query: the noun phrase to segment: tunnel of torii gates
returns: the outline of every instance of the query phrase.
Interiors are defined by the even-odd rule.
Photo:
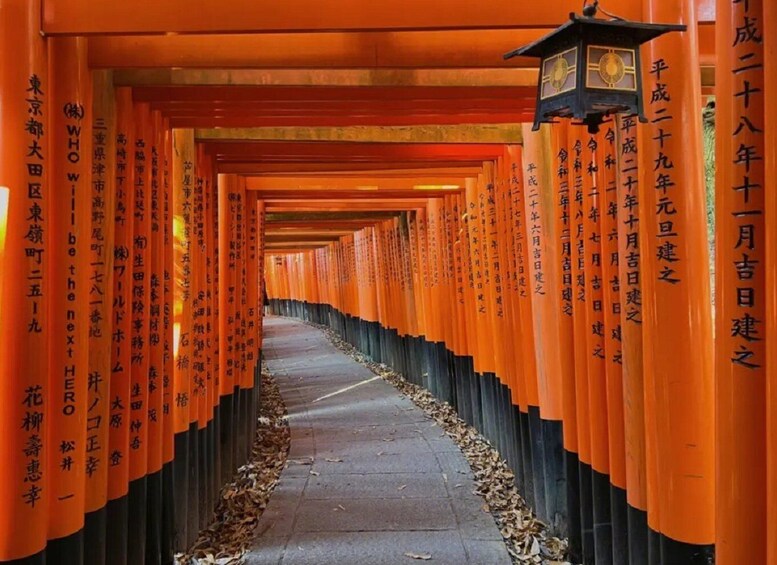
[[[642,47],[646,124],[625,115],[606,123],[597,135],[564,121],[531,132],[538,72],[535,59],[502,60],[502,54],[556,28],[580,2],[354,0],[263,2],[247,0],[96,2],[88,0],[0,0],[0,561],[24,563],[170,563],[209,521],[221,487],[249,456],[258,404],[264,284],[273,312],[329,325],[357,347],[449,403],[495,445],[514,471],[519,491],[554,534],[569,537],[571,562],[632,564],[777,564],[777,198],[776,105],[777,3],[767,0],[633,0],[614,2],[610,8],[629,20],[688,24],[687,32],[669,34]],[[716,101],[714,265],[710,261],[702,152],[702,108],[711,94]]]

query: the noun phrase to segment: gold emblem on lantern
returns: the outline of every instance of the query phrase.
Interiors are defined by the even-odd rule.
[[[542,64],[541,97],[543,99],[558,95],[575,89],[576,85],[577,53],[577,48],[573,48],[563,52],[553,55],[543,60]]]
[[[586,80],[586,87],[590,88],[635,91],[637,86],[635,50],[591,45],[588,49],[588,53]]]
[[[611,87],[613,87],[624,77],[625,71],[623,59],[616,52],[608,52],[603,55],[599,61],[599,73],[603,81]]]
[[[550,77],[550,83],[557,91],[561,90],[565,81],[566,81],[569,66],[565,59],[560,57],[556,59],[551,70]]]

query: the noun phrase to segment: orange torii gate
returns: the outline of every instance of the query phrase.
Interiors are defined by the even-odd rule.
[[[647,124],[623,115],[592,136],[566,122],[523,133],[514,140],[381,141],[273,138],[269,128],[422,127],[529,121],[533,110],[536,69],[528,60],[502,62],[503,46],[534,40],[580,2],[528,5],[456,0],[445,7],[379,0],[367,10],[354,0],[339,0],[325,14],[309,0],[295,0],[281,11],[243,0],[207,1],[194,12],[180,2],[93,3],[82,0],[0,0],[0,380],[0,451],[6,463],[0,483],[0,560],[31,563],[166,563],[193,542],[213,511],[219,488],[248,456],[255,430],[262,315],[259,299],[266,285],[273,311],[330,325],[361,349],[449,403],[497,447],[513,468],[519,489],[541,519],[570,541],[570,559],[591,563],[694,563],[772,562],[777,559],[774,408],[775,340],[775,120],[768,96],[774,91],[775,7],[765,0],[628,0],[616,12],[629,19],[689,24],[688,32],[659,39],[643,48]],[[717,95],[715,271],[712,301],[699,120],[702,94]],[[220,126],[266,129],[231,138],[192,130]],[[348,42],[362,34],[362,52]],[[192,67],[159,72],[149,67]]]

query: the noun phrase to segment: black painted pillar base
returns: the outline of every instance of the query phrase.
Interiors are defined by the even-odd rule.
[[[564,458],[565,454],[563,443],[563,425],[561,421],[553,421],[542,419],[542,434],[544,449],[544,469],[547,516],[548,523],[553,534],[562,537],[567,537],[569,528],[568,515],[567,486],[566,470]]]
[[[534,478],[534,468],[532,460],[532,440],[529,420],[530,420],[528,412],[520,411],[520,425],[523,467],[524,487],[523,496],[529,506],[536,509]]]
[[[521,431],[521,414],[519,406],[513,404],[513,415],[511,424],[514,428],[515,448],[515,460],[512,467],[515,477],[515,484],[517,489],[521,496],[525,498],[525,482],[523,458],[523,439]]]
[[[547,509],[547,505],[545,493],[545,445],[543,440],[542,429],[539,407],[530,405],[528,408],[529,420],[529,426],[531,441],[531,451],[532,469],[534,492],[534,503],[533,507],[538,517],[544,521],[548,522]]]
[[[187,528],[186,546],[189,547],[195,542],[200,529],[199,526],[199,498],[201,497],[199,479],[200,445],[200,438],[198,434],[198,422],[190,422],[188,433],[189,461],[188,488],[187,497],[188,501],[186,514]]]
[[[128,527],[129,531],[127,556],[129,565],[143,563],[145,557],[146,551],[147,507],[147,478],[146,476],[130,481],[129,485],[128,502]]]
[[[174,466],[173,461],[163,464],[162,471],[162,517],[161,540],[161,561],[163,565],[171,565],[173,562],[175,550],[173,541],[174,537],[175,512],[174,481]]]
[[[84,533],[82,529],[72,534],[58,539],[48,540],[46,550],[46,565],[62,565],[79,564],[83,563],[84,555]]]
[[[187,539],[188,520],[189,462],[189,433],[187,431],[174,434],[174,459],[172,463],[173,487],[173,502],[174,506],[173,515],[172,542],[174,552],[184,551],[188,548]]]
[[[84,538],[84,565],[102,565],[106,563],[107,533],[107,506],[91,512],[85,514]]]
[[[146,558],[145,565],[162,565],[162,528],[163,508],[162,491],[163,487],[162,478],[162,471],[160,470],[147,476],[147,517],[146,540]]]
[[[660,533],[661,565],[713,565],[715,561],[715,556],[714,545],[699,545],[687,543],[675,540]]]
[[[629,560],[629,539],[628,516],[627,494],[625,489],[620,488],[611,484],[610,489],[611,518],[612,522],[613,560],[613,565],[630,565]]]
[[[610,496],[610,489],[609,476],[592,469],[592,484],[593,508],[595,559],[597,565],[611,565],[613,561],[613,538]]]
[[[567,529],[569,560],[574,563],[582,563],[583,559],[582,550],[582,533],[580,503],[579,478],[579,461],[577,453],[565,450],[566,487],[567,493],[568,523]]]
[[[109,500],[106,506],[107,513],[106,544],[106,553],[110,560],[111,565],[127,565],[128,539],[128,497],[126,495],[113,500]]]
[[[591,465],[580,460],[579,471],[581,522],[583,561],[583,565],[593,564],[595,560],[594,527],[593,502],[592,471]]]

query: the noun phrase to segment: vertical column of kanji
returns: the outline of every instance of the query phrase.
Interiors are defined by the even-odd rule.
[[[764,171],[764,24],[762,0],[718,0],[717,45],[727,46],[720,54],[717,72],[721,78],[716,89],[716,157],[715,288],[716,460],[716,562],[723,565],[741,562],[742,553],[750,554],[755,562],[767,562],[766,495],[766,454],[763,448],[766,438],[766,348],[764,325],[766,314],[764,192],[765,180]]]
[[[529,262],[537,377],[541,420],[534,417],[530,406],[533,447],[537,448],[535,490],[538,480],[544,480],[546,512],[545,517],[554,529],[562,528],[566,521],[566,488],[564,483],[563,418],[563,386],[561,358],[555,351],[561,337],[560,316],[561,307],[558,240],[559,220],[555,204],[557,196],[554,190],[552,170],[552,148],[549,126],[533,133],[527,125],[524,129],[524,149],[526,220],[532,258]],[[540,515],[543,507],[537,504]],[[537,465],[537,458],[543,465]]]
[[[609,476],[609,457],[607,403],[607,387],[605,367],[604,283],[602,279],[602,235],[600,229],[602,190],[599,182],[597,158],[600,143],[595,135],[583,135],[582,161],[583,199],[582,205],[584,246],[587,336],[586,340],[591,452],[594,542],[596,562],[612,563],[612,539]]]
[[[645,385],[657,399],[653,418],[657,427],[656,458],[647,465],[658,464],[659,519],[661,554],[663,562],[686,562],[712,554],[714,537],[714,404],[709,266],[699,109],[700,87],[695,3],[691,1],[668,2],[648,0],[642,5],[647,21],[686,23],[687,32],[669,34],[643,46],[644,78],[649,124],[640,129],[645,141],[640,146],[641,166],[641,247],[644,295]],[[749,362],[749,347],[735,351],[734,363]]]
[[[173,346],[174,368],[172,377],[174,450],[173,468],[174,490],[174,512],[173,549],[180,551],[187,547],[188,478],[189,474],[189,443],[192,439],[189,433],[190,399],[190,385],[193,344],[192,333],[193,316],[192,305],[193,272],[192,268],[193,236],[194,140],[193,130],[175,129],[172,133],[172,178],[171,201],[173,260],[172,276],[173,304]]]
[[[529,506],[534,506],[534,499],[531,448],[529,425],[528,403],[530,382],[533,383],[532,393],[536,395],[536,357],[534,351],[534,334],[529,283],[528,248],[526,233],[525,204],[524,198],[522,150],[520,145],[511,145],[507,147],[510,162],[509,166],[510,172],[509,187],[510,195],[512,255],[513,259],[513,330],[515,334],[513,344],[516,348],[520,364],[517,392],[518,391],[517,434],[520,439],[520,458],[518,475],[519,487]]]
[[[164,141],[163,120],[160,111],[153,111],[151,118],[151,127],[147,148],[147,157],[150,168],[150,200],[149,207],[150,229],[149,284],[148,307],[149,329],[148,416],[147,522],[146,560],[150,563],[159,562],[162,552],[162,487],[163,437],[164,329],[163,324],[164,289],[164,248],[163,151]]]
[[[233,422],[234,360],[232,356],[234,341],[232,330],[234,291],[233,274],[235,269],[233,244],[234,187],[237,179],[232,175],[218,175],[218,237],[219,257],[218,261],[219,345],[219,388],[220,398],[219,403],[221,462],[221,483],[231,476],[233,468]]]
[[[88,434],[87,441],[90,448],[85,460],[86,486],[86,508],[84,550],[84,562],[90,564],[102,564],[106,558],[107,497],[108,491],[110,408],[109,385],[110,381],[114,258],[113,253],[115,228],[112,213],[115,209],[116,141],[116,111],[112,74],[108,71],[93,71],[93,108],[91,167],[91,200],[90,272],[88,306],[88,329],[89,348],[87,417],[96,419],[96,429]]]
[[[551,128],[552,183],[553,199],[555,203],[554,213],[557,222],[555,263],[558,270],[556,291],[558,298],[558,350],[562,403],[565,486],[567,521],[561,531],[569,537],[569,550],[571,559],[581,561],[581,548],[582,542],[580,524],[577,421],[575,391],[573,318],[574,298],[574,281],[572,272],[573,250],[571,229],[570,174],[570,161],[568,143],[568,124],[562,121]]]
[[[630,562],[639,565],[647,563],[648,549],[647,532],[648,510],[646,460],[645,390],[643,384],[642,300],[640,270],[639,225],[639,186],[637,142],[637,121],[633,116],[616,119],[617,161],[617,182],[619,277],[620,286],[624,418],[624,437],[626,453],[626,481],[627,487],[629,556]]]
[[[607,392],[606,397],[608,421],[608,445],[610,474],[611,514],[613,533],[613,563],[618,564],[628,564],[628,535],[626,489],[627,485],[625,448],[621,313],[618,237],[617,169],[616,124],[610,122],[597,137],[598,144],[597,159],[600,206],[600,222],[602,283],[604,292],[605,370]]]
[[[44,278],[49,258],[48,246],[52,243],[48,216],[50,192],[47,183],[49,115],[48,99],[50,95],[47,81],[46,43],[38,33],[41,14],[39,0],[1,0],[0,5],[0,50],[6,59],[0,78],[0,241],[0,371],[3,409],[0,413],[0,427],[4,430],[0,453],[4,462],[0,476],[0,560],[26,559],[31,563],[44,563],[48,518],[49,487],[45,469],[46,459],[58,456],[44,446],[45,428],[51,421],[47,411],[50,398],[47,379],[49,363],[46,351],[50,327],[46,305],[51,293]]]
[[[766,381],[767,399],[766,415],[767,473],[767,512],[766,516],[767,562],[777,561],[777,299],[777,231],[774,227],[777,216],[777,192],[772,181],[770,189],[765,191],[765,219],[769,228],[766,232],[765,286],[767,358],[767,377]],[[777,5],[772,2],[765,2],[763,6],[764,52],[764,93],[771,97],[777,93]],[[765,104],[764,113],[765,130],[764,139],[765,160],[765,179],[777,179],[777,109],[774,104]]]
[[[131,344],[130,438],[129,442],[130,474],[128,519],[130,532],[128,543],[128,559],[130,563],[141,563],[145,558],[147,514],[148,426],[148,397],[150,358],[149,338],[150,328],[150,319],[151,239],[151,148],[152,142],[150,109],[148,103],[137,103],[134,108],[135,144],[133,149],[135,174],[133,191],[134,207],[134,230],[132,244],[132,283],[131,296],[132,325],[130,334]]]
[[[593,516],[590,422],[588,383],[588,349],[587,344],[590,327],[587,322],[587,304],[584,220],[584,196],[583,135],[579,128],[572,128],[569,133],[572,187],[571,212],[572,275],[573,279],[573,323],[574,345],[575,397],[577,421],[579,470],[578,474],[581,518],[582,546],[583,563],[594,561]]]
[[[60,563],[83,560],[83,533],[85,500],[87,432],[90,436],[100,428],[100,416],[91,416],[87,421],[88,331],[89,260],[86,243],[89,237],[91,184],[90,179],[91,79],[87,65],[86,39],[56,38],[49,41],[49,68],[51,105],[49,146],[51,155],[50,181],[52,185],[49,220],[52,245],[46,272],[50,295],[48,318],[52,332],[49,337],[49,382],[51,422],[46,431],[46,443],[50,448],[47,470],[49,481],[49,520],[47,562]]]
[[[173,204],[172,185],[173,133],[166,118],[163,122],[164,142],[162,146],[162,176],[164,267],[163,288],[164,295],[163,312],[164,370],[162,382],[163,456],[163,483],[162,536],[162,562],[170,562],[174,553],[173,534],[175,519],[175,493],[174,470],[175,445],[174,396],[175,350],[174,321],[175,310],[174,301],[175,294],[174,263]]]
[[[135,137],[131,88],[122,87],[115,90],[116,108],[115,153],[115,205],[112,216],[114,224],[113,267],[113,293],[111,317],[111,365],[109,389],[109,423],[107,528],[106,555],[110,555],[118,563],[126,563],[128,547],[128,509],[129,459],[131,367],[132,297],[132,251],[134,228],[134,151]]]
[[[428,367],[426,351],[430,324],[430,311],[431,307],[428,290],[428,256],[426,222],[426,209],[418,209],[416,213],[416,224],[419,282],[419,294],[423,305],[422,312],[423,316],[422,320],[423,330],[419,337],[416,354],[418,357],[419,385],[428,388]],[[379,234],[376,226],[376,243]],[[379,264],[379,256],[376,255],[376,264]]]

